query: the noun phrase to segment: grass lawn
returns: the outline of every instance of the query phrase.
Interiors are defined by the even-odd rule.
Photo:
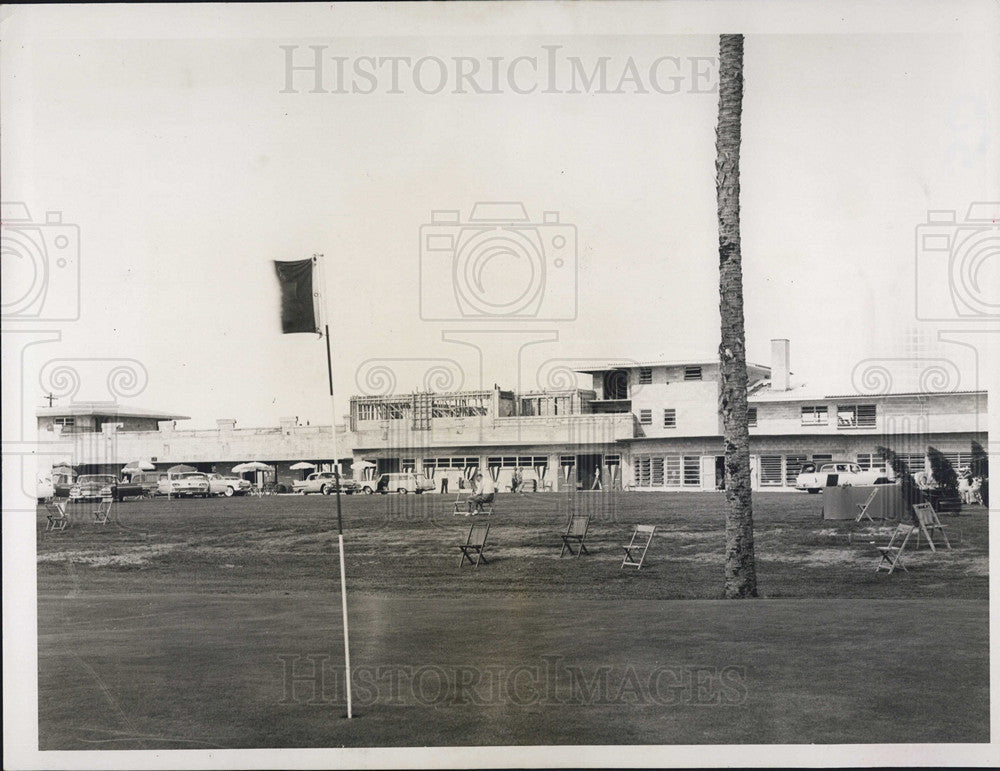
[[[320,496],[125,502],[107,527],[86,522],[91,506],[76,506],[74,525],[62,533],[39,533],[39,748],[60,749],[659,743],[989,741],[987,517],[981,506],[944,520],[955,549],[933,553],[926,547],[908,557],[909,573],[875,574],[875,546],[888,540],[888,527],[821,521],[822,496],[775,493],[754,496],[760,601],[722,602],[723,500],[720,493],[589,493],[498,496],[485,566],[459,569],[459,544],[472,520],[452,514],[452,495],[344,497],[356,721],[345,721],[334,500]],[[559,559],[559,534],[570,510],[592,514],[585,557]],[[643,571],[620,571],[621,549],[636,522],[658,525]]]

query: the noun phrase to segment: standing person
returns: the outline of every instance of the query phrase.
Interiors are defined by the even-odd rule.
[[[591,490],[602,490],[601,479],[601,469],[600,465],[596,465],[594,471],[594,479],[593,484]]]
[[[441,478],[441,487],[440,492],[445,495],[448,491],[448,478],[447,473],[442,473]]]
[[[523,473],[521,467],[517,466],[512,478],[511,489],[512,493],[519,493],[523,494]]]
[[[491,477],[484,479],[483,473],[477,473],[473,481],[473,495],[469,498],[468,503],[469,514],[473,514],[481,510],[484,505],[493,502],[495,495],[495,486]]]

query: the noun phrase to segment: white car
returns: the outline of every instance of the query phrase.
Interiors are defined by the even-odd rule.
[[[396,492],[401,494],[412,493],[418,494],[435,489],[434,482],[423,475],[418,475],[413,473],[404,472],[400,473],[385,473],[376,479],[363,481],[359,491],[367,494]]]
[[[180,474],[168,476],[159,480],[158,487],[159,494],[175,497],[190,496],[210,497],[210,486],[207,474],[200,472],[185,472]]]
[[[231,497],[235,495],[243,495],[250,491],[251,484],[248,480],[234,476],[227,476],[217,473],[209,473],[208,478],[211,495],[223,495],[227,497]]]
[[[296,480],[292,482],[293,492],[304,494],[311,493],[329,495],[337,491],[338,482],[336,474],[331,471],[326,472],[316,472],[309,474],[305,480]],[[353,494],[358,488],[357,483],[350,477],[341,477],[339,481],[341,492],[348,495]]]
[[[830,486],[829,482],[834,481],[835,486],[843,486],[874,485],[878,479],[887,477],[886,470],[879,468],[864,470],[856,463],[844,461],[832,461],[819,464],[810,462],[803,465],[796,479],[795,486],[796,490],[803,490],[813,494],[819,493],[822,488]]]

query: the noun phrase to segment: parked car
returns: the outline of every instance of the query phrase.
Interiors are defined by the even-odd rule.
[[[39,501],[51,500],[55,495],[55,489],[51,477],[46,476],[44,477],[38,477],[36,484],[36,496]]]
[[[337,475],[331,471],[326,472],[316,472],[309,474],[306,479],[293,481],[292,486],[293,492],[305,494],[314,493],[328,495],[337,492]],[[342,493],[350,495],[359,490],[358,482],[348,477],[340,477],[340,489]]]
[[[70,501],[77,501],[98,500],[102,498],[112,496],[114,487],[118,484],[117,476],[106,474],[88,474],[79,476],[68,492]]]
[[[210,473],[207,476],[209,482],[211,495],[223,495],[227,497],[231,497],[235,495],[245,495],[251,489],[251,483],[247,480],[237,476],[218,474],[220,473]]]
[[[189,496],[193,497],[198,496],[206,498],[210,496],[210,484],[207,474],[200,472],[186,472],[176,475],[167,475],[160,479],[158,485],[158,493],[175,497]]]
[[[150,496],[154,495],[158,493],[158,482],[162,474],[157,472],[136,472],[130,475],[129,484],[132,486],[138,486],[139,488],[137,495]]]
[[[408,472],[386,473],[375,479],[361,483],[361,492],[366,494],[396,492],[401,494],[412,493],[420,494],[426,491],[433,491],[435,487],[433,481],[424,476]]]
[[[836,477],[836,486],[874,485],[878,480],[887,478],[887,472],[881,468],[873,468],[865,471],[856,463],[844,461],[833,461],[820,464],[808,462],[803,465],[796,479],[795,486],[796,490],[804,490],[816,495],[823,488],[827,486],[831,476]]]

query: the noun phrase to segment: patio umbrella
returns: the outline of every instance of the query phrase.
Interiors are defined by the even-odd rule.
[[[274,471],[273,467],[264,463],[255,461],[238,464],[232,468],[232,472],[240,474],[251,471]]]
[[[139,471],[151,471],[155,470],[155,465],[149,461],[141,460],[133,460],[126,464],[122,469],[122,473],[131,473]]]
[[[171,467],[166,472],[171,475],[185,473],[195,472],[198,470],[196,468],[188,465],[183,464],[179,464]]]
[[[290,466],[290,470],[301,470],[303,473],[302,478],[305,479],[310,471],[316,468],[316,465],[308,462],[298,462]]]

